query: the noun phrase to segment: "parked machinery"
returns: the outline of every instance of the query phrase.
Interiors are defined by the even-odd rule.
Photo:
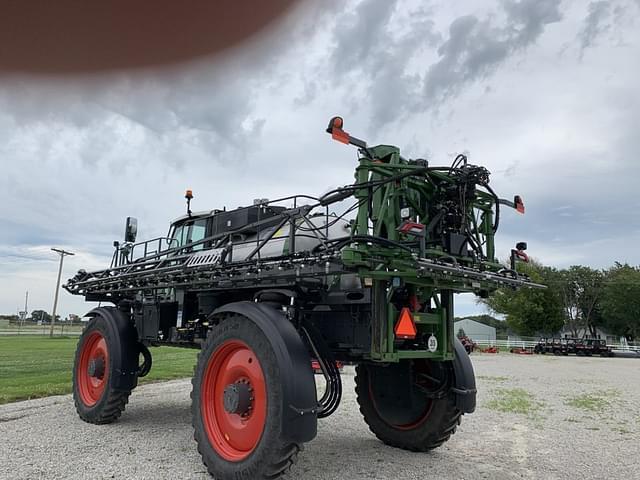
[[[566,337],[564,338],[541,338],[534,348],[534,353],[541,354],[567,355],[572,354],[579,356],[586,356],[599,355],[605,357],[613,357],[613,352],[611,347],[607,346],[606,341],[602,339],[588,338],[574,338]]]

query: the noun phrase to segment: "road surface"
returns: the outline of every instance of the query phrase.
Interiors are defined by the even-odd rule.
[[[458,432],[441,448],[426,454],[411,453],[385,446],[369,432],[358,411],[353,392],[353,371],[349,369],[344,373],[345,397],[337,413],[320,423],[318,437],[307,445],[288,479],[566,479],[640,478],[640,462],[638,442],[640,435],[640,362],[636,359],[554,357],[473,354],[480,392],[478,412],[464,417]],[[132,395],[126,411],[117,423],[101,426],[85,424],[77,418],[71,397],[67,395],[0,406],[0,479],[101,479],[120,478],[143,479],[209,479],[195,447],[190,422],[189,379],[140,386]],[[514,392],[529,399],[524,409],[509,400]]]

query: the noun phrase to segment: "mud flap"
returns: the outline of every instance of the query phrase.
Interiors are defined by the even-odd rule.
[[[138,374],[138,362],[140,349],[137,340],[137,333],[133,324],[129,320],[125,314],[115,307],[99,307],[92,310],[85,315],[87,317],[95,317],[100,316],[105,320],[109,330],[109,336],[114,340],[110,350],[109,355],[113,364],[113,371],[115,373],[110,380],[111,387],[115,390],[124,391],[130,391],[137,386]]]
[[[457,337],[454,342],[455,354],[455,358],[453,362],[455,378],[455,388],[453,389],[456,395],[456,406],[462,413],[471,413],[475,411],[476,403],[476,394],[477,392],[473,367],[470,358],[459,339]]]
[[[282,436],[292,442],[303,443],[312,440],[317,435],[317,403],[315,383],[309,353],[296,329],[283,313],[269,305],[246,301],[242,301],[221,306],[213,312],[212,316],[227,313],[239,314],[254,322],[261,330],[272,346],[281,375],[283,398],[283,414]]]

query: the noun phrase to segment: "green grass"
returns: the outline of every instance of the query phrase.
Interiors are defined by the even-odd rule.
[[[0,404],[21,400],[68,393],[72,391],[71,378],[74,355],[78,338],[58,337],[53,338],[30,336],[8,336],[0,338]],[[140,379],[141,383],[192,376],[197,350],[168,347],[159,347],[151,350],[153,358],[153,367],[148,376]]]
[[[544,406],[543,402],[537,401],[531,393],[523,389],[519,388],[509,389],[500,388],[495,390],[493,399],[487,402],[486,406],[490,409],[502,412],[519,414],[534,417],[540,409]]]
[[[599,391],[582,394],[568,398],[565,402],[566,405],[583,410],[594,412],[604,412],[610,405],[613,400],[620,396],[620,392],[616,390],[608,390],[604,391]]]

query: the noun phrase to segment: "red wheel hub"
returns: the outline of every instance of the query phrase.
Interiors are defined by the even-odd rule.
[[[238,340],[228,340],[218,347],[209,360],[205,370],[201,388],[201,410],[204,427],[211,445],[222,458],[234,462],[240,461],[250,455],[259,443],[265,425],[267,409],[267,398],[265,381],[263,371],[256,355],[248,345]]]
[[[76,380],[81,401],[88,407],[95,405],[101,398],[104,393],[107,384],[109,380],[109,355],[105,338],[99,331],[93,331],[85,339],[81,349],[80,357],[76,375]]]

